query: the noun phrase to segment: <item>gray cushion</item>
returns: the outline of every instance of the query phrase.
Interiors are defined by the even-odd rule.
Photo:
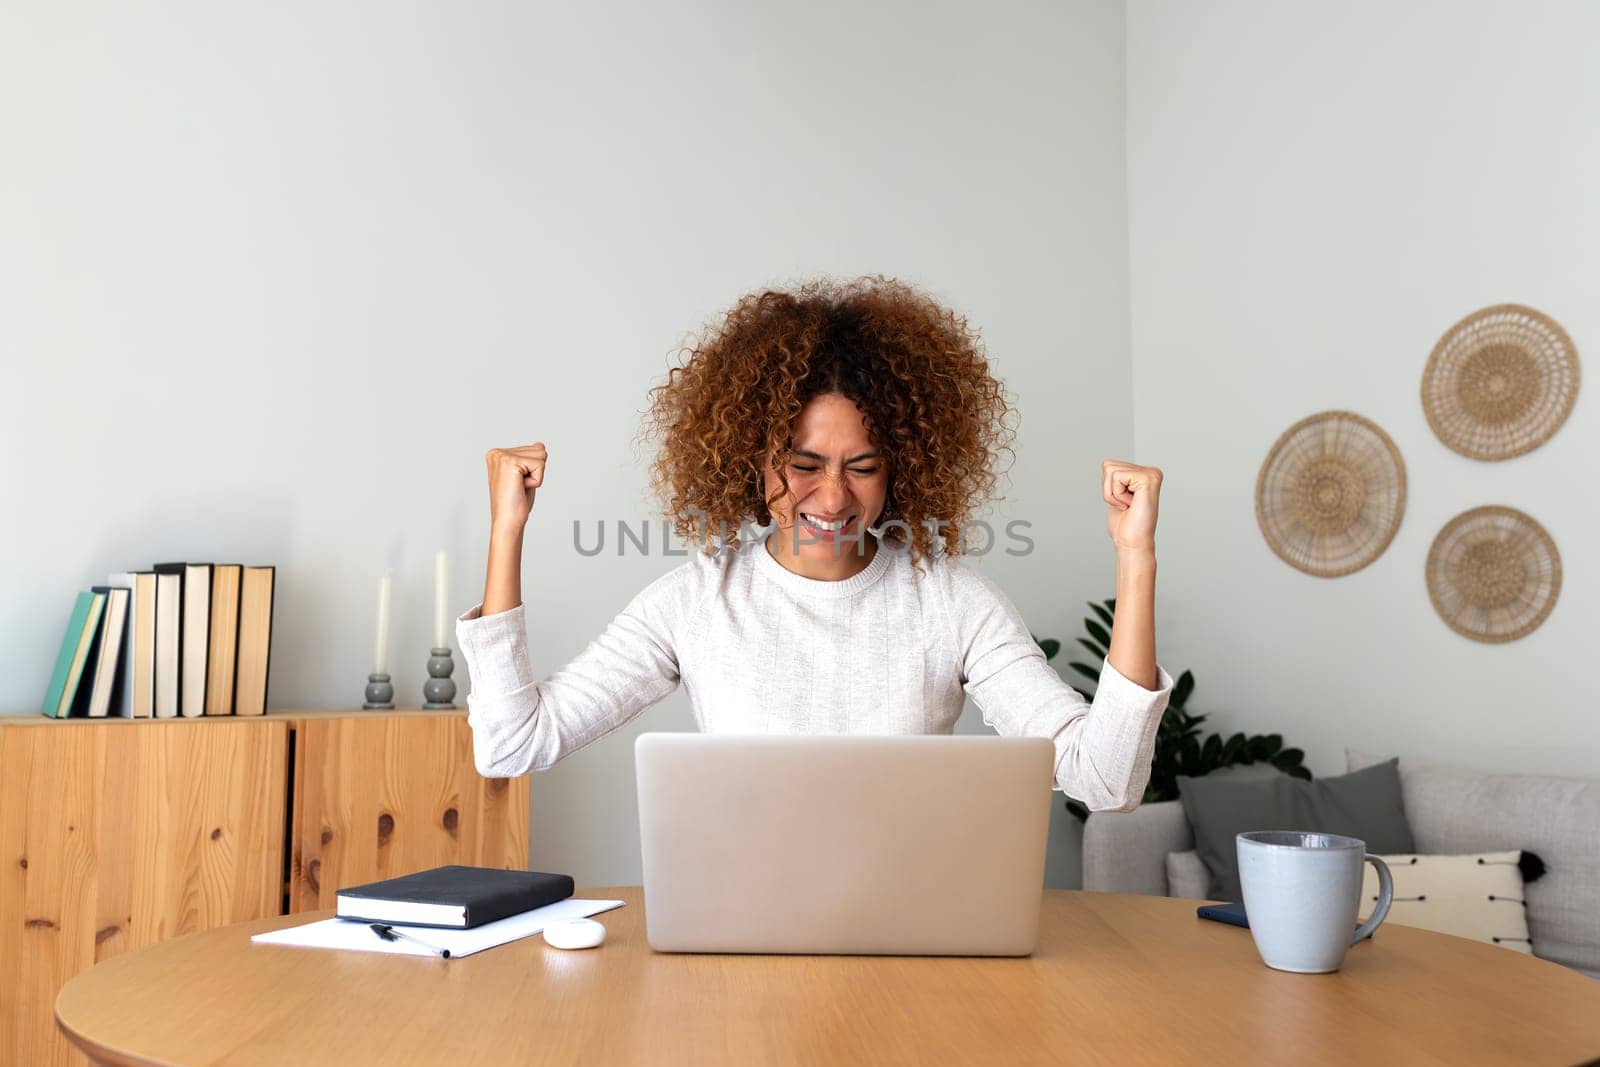
[[[1404,802],[1418,851],[1436,853],[1524,850],[1537,854],[1546,864],[1546,875],[1527,885],[1528,925],[1535,955],[1600,978],[1600,819],[1600,781],[1525,775],[1494,775],[1404,762],[1399,766]],[[1347,764],[1354,770],[1375,764],[1375,757],[1347,749]]]
[[[1199,899],[1208,899],[1209,873],[1196,850],[1169,852],[1165,858],[1169,890],[1167,895],[1178,898]]]
[[[1084,827],[1082,854],[1083,885],[1085,890],[1162,895],[1168,894],[1165,860],[1167,852],[1192,849],[1194,841],[1181,806],[1177,801],[1145,803],[1131,812],[1102,811],[1091,813]]]
[[[1211,876],[1207,892],[1211,900],[1242,901],[1237,868],[1236,835],[1242,832],[1261,830],[1305,830],[1354,836],[1364,841],[1370,853],[1412,853],[1416,848],[1403,810],[1397,760],[1392,760],[1343,776],[1306,781],[1281,774],[1254,781],[1178,776],[1180,799],[1193,830],[1197,852]]]
[[[1084,826],[1082,846],[1082,875],[1084,890],[1171,896],[1166,861],[1167,853],[1192,851],[1195,842],[1179,801],[1148,802],[1131,812],[1103,811],[1092,813]],[[1279,772],[1267,762],[1218,768],[1208,776],[1214,779],[1230,777],[1244,779],[1276,776]],[[1204,883],[1192,896],[1206,898]]]

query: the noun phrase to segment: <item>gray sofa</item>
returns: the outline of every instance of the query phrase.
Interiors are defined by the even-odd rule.
[[[1405,812],[1420,853],[1451,854],[1522,849],[1536,853],[1546,864],[1547,874],[1527,886],[1527,918],[1534,954],[1600,979],[1600,781],[1517,775],[1493,775],[1401,762],[1399,767]],[[1083,879],[1086,890],[1205,898],[1207,874],[1195,851],[1193,837],[1179,801],[1145,804],[1132,812],[1102,812],[1091,815],[1084,828]],[[1347,753],[1348,770],[1357,770],[1380,761],[1353,750]]]

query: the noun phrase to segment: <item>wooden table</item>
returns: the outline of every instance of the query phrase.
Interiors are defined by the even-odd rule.
[[[1556,965],[1496,947],[1390,924],[1349,954],[1343,972],[1318,977],[1275,972],[1261,965],[1247,931],[1195,918],[1193,901],[1114,894],[1046,892],[1038,953],[1025,959],[656,955],[646,944],[641,890],[606,888],[579,895],[626,899],[629,906],[603,915],[609,942],[596,951],[562,952],[535,937],[454,961],[252,944],[249,935],[330,914],[278,917],[192,934],[101,963],[67,983],[56,1001],[56,1020],[72,1042],[98,1060],[118,1064],[279,1064],[768,1063],[1244,1063],[1570,1064],[1600,1056],[1600,984]]]

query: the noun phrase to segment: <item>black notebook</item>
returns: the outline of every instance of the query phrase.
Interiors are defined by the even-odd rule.
[[[450,865],[337,891],[337,916],[341,919],[459,929],[472,928],[565,899],[574,893],[574,880],[568,875]]]

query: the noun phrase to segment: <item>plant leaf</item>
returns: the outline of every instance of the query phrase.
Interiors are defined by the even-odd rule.
[[[1115,611],[1116,601],[1114,597],[1103,602],[1106,608],[1114,613]]]
[[[1061,643],[1058,639],[1047,638],[1041,641],[1036,641],[1043,652],[1047,660],[1053,659],[1059,652],[1061,648]]]
[[[1098,683],[1100,676],[1100,671],[1090,667],[1080,662],[1074,661],[1069,663],[1069,667],[1077,671],[1081,674]]]
[[[1093,610],[1108,628],[1113,625],[1113,616],[1106,608],[1096,603],[1090,602],[1088,606]]]
[[[1106,652],[1100,647],[1087,639],[1081,637],[1076,639],[1080,645],[1087,649],[1098,658],[1104,660],[1106,657]]]
[[[1250,739],[1250,749],[1256,760],[1268,760],[1282,749],[1282,736],[1277,734],[1257,735]]]
[[[1093,620],[1085,619],[1085,627],[1091,635],[1105,647],[1109,648],[1111,641],[1109,633],[1106,630]]]
[[[1191,671],[1185,670],[1176,681],[1169,701],[1170,706],[1182,707],[1192,692],[1194,685],[1194,679]]]

